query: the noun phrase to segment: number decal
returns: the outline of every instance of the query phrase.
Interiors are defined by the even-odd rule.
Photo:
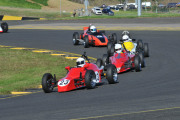
[[[60,86],[67,86],[65,85],[69,84],[70,80],[65,79],[58,82],[59,87]]]
[[[99,83],[100,79],[98,71],[95,72],[96,76],[96,83]]]

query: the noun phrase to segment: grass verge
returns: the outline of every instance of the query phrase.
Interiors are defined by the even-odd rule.
[[[25,8],[40,9],[41,9],[41,6],[33,3],[28,2],[25,0],[0,0],[0,6],[5,6],[14,7]]]
[[[31,0],[37,3],[39,3],[45,6],[48,6],[48,0]]]
[[[68,60],[63,57],[60,57],[52,56],[48,54],[34,53],[30,51],[26,50],[14,50],[7,48],[0,48],[0,84],[0,94],[10,94],[11,91],[23,91],[26,89],[31,88],[35,88],[39,85],[41,84],[41,80],[44,73],[49,73],[56,74],[58,79],[64,77],[66,74],[65,66],[74,66],[75,62],[71,60]]]

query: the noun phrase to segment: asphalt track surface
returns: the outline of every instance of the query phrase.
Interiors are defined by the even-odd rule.
[[[180,120],[180,89],[179,72],[180,68],[179,59],[180,44],[179,39],[179,32],[171,31],[131,31],[135,39],[141,38],[145,42],[149,42],[150,52],[150,57],[146,59],[146,67],[140,72],[131,71],[118,75],[119,79],[119,83],[110,85],[105,83],[92,90],[83,89],[62,93],[55,92],[48,94],[42,92],[8,99],[0,100],[0,120],[64,120],[82,118],[86,118],[90,120]],[[71,52],[81,54],[86,51],[88,55],[97,58],[101,57],[106,51],[106,47],[92,47],[84,49],[82,45],[74,46],[72,44],[72,35],[74,31],[48,30],[10,30],[9,33],[0,35],[0,44],[4,45],[22,47],[38,48]],[[118,34],[118,38],[121,31],[107,31],[107,35],[114,32]]]

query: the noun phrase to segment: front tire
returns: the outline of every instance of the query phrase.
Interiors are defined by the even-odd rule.
[[[136,55],[134,59],[135,71],[137,72],[141,71],[141,68],[140,59],[139,55]]]
[[[74,32],[73,35],[73,45],[78,45],[79,43],[78,38],[79,40],[79,33],[78,32]]]
[[[96,84],[96,76],[93,70],[87,70],[85,74],[85,84],[88,89],[91,89],[95,88]]]
[[[107,70],[106,77],[109,83],[109,84],[113,84],[118,82],[118,78],[117,71],[116,67],[112,64],[110,64],[107,66]]]
[[[9,32],[8,31],[8,24],[5,22],[4,21],[1,25],[1,27],[3,31],[3,33]]]
[[[53,77],[50,73],[45,73],[42,78],[42,88],[45,93],[49,93],[53,91],[54,86],[52,85]]]
[[[84,39],[84,48],[88,48],[89,46],[89,40],[88,36],[85,36]]]
[[[144,54],[141,52],[138,53],[138,54],[140,58],[141,67],[144,68],[145,67],[145,63]]]

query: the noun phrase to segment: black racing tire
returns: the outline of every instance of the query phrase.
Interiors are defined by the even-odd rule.
[[[107,54],[104,54],[102,58],[102,65],[105,66],[109,63],[109,60],[107,59],[109,59]]]
[[[92,70],[87,70],[85,74],[85,84],[87,89],[91,89],[95,88],[96,84],[96,82],[94,81],[96,78],[95,72]]]
[[[107,45],[107,51],[109,52],[112,46],[114,47],[114,44],[113,43],[109,41]]]
[[[89,40],[88,36],[85,36],[84,39],[84,48],[88,48],[89,46]]]
[[[116,44],[117,42],[117,35],[118,34],[114,33],[113,32],[112,37],[113,44]]]
[[[145,61],[143,52],[139,52],[138,54],[140,58],[141,67],[144,68],[145,66]]]
[[[137,42],[137,45],[139,49],[143,49],[143,43],[141,39],[140,38]]]
[[[4,23],[1,23],[1,27],[3,31],[3,33],[7,33],[8,31],[8,24],[6,22],[2,22]]]
[[[116,67],[112,64],[109,64],[107,67],[106,77],[109,83],[109,84],[113,84],[118,82],[118,78],[117,71]]]
[[[134,61],[135,69],[136,72],[142,71],[141,70],[140,58],[139,55],[135,55]]]
[[[96,65],[100,68],[102,65],[102,59],[100,58],[98,58],[96,62]]]
[[[79,37],[79,33],[78,32],[74,32],[73,35],[73,45],[78,45],[79,43],[79,39],[78,41]]]
[[[144,43],[144,57],[149,57],[149,48],[148,43]]]
[[[42,78],[42,88],[45,93],[51,93],[52,92],[54,87],[53,87],[52,83],[53,79],[53,76],[49,73],[45,73]]]
[[[107,51],[109,57],[113,56],[113,55],[115,51],[114,45],[110,46],[112,47]]]

